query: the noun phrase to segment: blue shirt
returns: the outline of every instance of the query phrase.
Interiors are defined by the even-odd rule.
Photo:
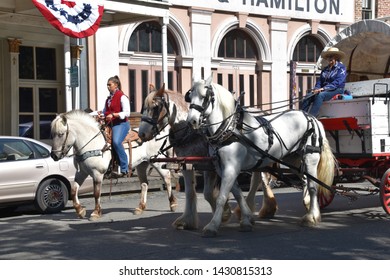
[[[345,86],[345,82],[347,74],[347,71],[345,65],[338,61],[336,61],[336,64],[331,68],[327,65],[322,71],[319,79],[318,79],[314,88],[315,89],[323,88],[326,91],[331,91],[335,90],[339,88],[344,88]]]

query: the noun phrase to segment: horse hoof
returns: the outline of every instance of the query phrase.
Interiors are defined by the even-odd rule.
[[[94,211],[91,215],[89,219],[89,221],[95,221],[101,218],[102,217],[102,213],[101,211],[97,212]]]
[[[317,226],[320,222],[321,219],[320,218],[316,219],[314,217],[307,215],[305,215],[302,219],[300,223],[301,226],[308,227],[313,227]]]
[[[175,221],[172,225],[175,229],[176,227],[176,230],[183,230],[187,229],[186,224],[183,222],[179,221]]]
[[[89,221],[97,221],[100,217],[101,216],[95,215],[91,215],[89,219]]]
[[[186,230],[185,225],[181,224],[179,225],[175,225],[176,230],[185,230],[185,228]]]
[[[230,211],[228,212],[224,212],[222,216],[222,223],[228,223],[231,218],[232,214]]]
[[[82,219],[85,218],[86,214],[86,210],[87,209],[83,208],[78,212],[77,211],[77,216]]]
[[[259,215],[258,213],[259,219],[271,219],[275,216],[275,212],[271,211],[264,211],[260,210]]]
[[[303,227],[307,227],[311,228],[316,226],[316,223],[310,221],[306,221],[302,220],[300,223],[301,226]]]
[[[238,231],[243,232],[251,232],[253,229],[252,224],[248,224],[250,225],[246,224],[245,225],[243,224],[240,225],[240,230]]]
[[[135,215],[139,215],[143,213],[143,209],[137,208],[136,208],[133,213]]]
[[[171,225],[178,230],[196,230],[198,227],[195,225],[189,225],[191,224],[184,222],[186,221],[179,220],[177,220]]]
[[[241,219],[241,209],[238,205],[233,211],[234,215],[238,218],[236,219]]]
[[[202,237],[205,238],[212,238],[217,236],[217,232],[216,231],[204,229],[202,233]]]
[[[171,212],[175,212],[178,205],[179,204],[171,204],[170,207]]]

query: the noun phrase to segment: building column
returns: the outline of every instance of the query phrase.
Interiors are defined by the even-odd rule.
[[[11,135],[19,135],[18,129],[19,121],[19,115],[18,117],[19,109],[19,47],[22,42],[20,39],[10,38],[8,40],[9,49],[10,57],[9,55],[10,63],[10,70],[9,74],[10,84],[10,93],[9,97],[10,103],[10,109],[8,120],[10,121],[10,125]]]
[[[69,111],[73,109],[72,95],[71,80],[71,56],[70,41],[70,37],[68,36],[64,36],[64,57],[65,77],[65,99],[66,105],[64,110]]]
[[[272,58],[271,81],[271,96],[272,108],[282,107],[280,110],[276,109],[273,112],[288,110],[288,103],[289,91],[287,81],[288,81],[287,70],[287,44],[287,33],[289,18],[278,18],[272,17],[269,18],[270,32],[270,38]],[[279,103],[282,101],[287,101],[285,102]]]
[[[106,86],[108,78],[113,76],[118,75],[121,80],[120,73],[120,64],[119,59],[118,50],[121,50],[118,39],[119,37],[119,31],[118,26],[111,26],[109,27],[99,28],[98,32],[95,35],[95,53],[96,81],[97,103],[97,110],[100,110],[104,108],[106,98],[109,93]],[[108,44],[107,38],[115,38],[115,40],[110,40]],[[125,94],[129,94],[126,91]]]
[[[207,79],[211,74],[211,18],[213,10],[210,10],[191,8],[190,11],[192,37],[193,61],[193,71],[192,76],[195,81],[202,79]]]
[[[168,84],[168,50],[167,46],[168,42],[167,37],[167,26],[169,23],[169,18],[170,17],[166,16],[162,18],[161,23],[162,28],[161,32],[162,36],[162,69],[163,83],[165,83],[165,88],[167,89],[172,87],[169,86],[173,86]]]
[[[73,109],[81,109],[80,106],[81,101],[80,88],[80,69],[80,56],[82,49],[83,51],[83,46],[81,45],[72,45],[70,46],[71,50],[71,64],[72,62],[71,71],[71,79],[72,77],[71,83],[72,91],[73,105]]]

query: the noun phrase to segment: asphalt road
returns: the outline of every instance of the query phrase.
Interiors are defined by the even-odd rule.
[[[91,222],[86,219],[78,219],[70,206],[60,214],[41,215],[24,206],[12,214],[0,214],[0,260],[36,260],[40,259],[63,260],[199,260],[242,260],[246,259],[289,260],[390,260],[390,218],[380,206],[379,195],[359,197],[355,202],[339,195],[322,213],[322,222],[317,228],[304,228],[299,225],[299,219],[305,212],[301,200],[302,191],[292,188],[274,189],[279,205],[277,215],[271,220],[256,220],[253,232],[239,232],[239,221],[234,216],[230,222],[222,226],[216,238],[201,238],[201,228],[211,220],[210,207],[198,193],[198,208],[201,227],[197,230],[189,231],[178,231],[170,225],[183,211],[185,197],[183,192],[175,192],[179,202],[179,206],[176,212],[170,212],[166,192],[158,189],[148,194],[148,209],[140,216],[134,215],[133,210],[138,205],[139,192],[131,192],[113,193],[111,197],[107,194],[102,197],[103,216],[99,221]],[[85,197],[81,202],[86,206],[88,216],[93,208],[93,198]],[[257,210],[260,206],[262,193],[258,192]],[[229,200],[233,208],[236,201]]]

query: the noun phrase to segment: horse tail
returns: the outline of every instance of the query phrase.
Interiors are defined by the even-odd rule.
[[[320,160],[317,169],[317,175],[319,180],[324,183],[328,186],[331,186],[333,183],[335,171],[335,167],[337,166],[337,162],[335,157],[332,151],[328,141],[325,137],[323,140],[323,148],[320,156]],[[319,188],[318,188],[320,192],[331,192],[322,186],[320,185],[319,185]]]

